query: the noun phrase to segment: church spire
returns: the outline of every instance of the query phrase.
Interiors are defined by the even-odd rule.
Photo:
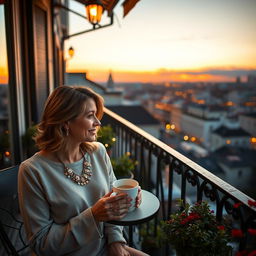
[[[107,83],[107,88],[112,89],[114,88],[114,81],[113,80],[111,71],[110,71]]]

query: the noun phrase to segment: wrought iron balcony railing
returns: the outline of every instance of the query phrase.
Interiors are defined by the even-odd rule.
[[[215,211],[217,220],[221,220],[224,215],[229,216],[232,220],[233,225],[237,228],[242,230],[245,235],[240,240],[237,250],[241,250],[247,247],[250,242],[250,236],[247,231],[250,228],[256,228],[256,208],[249,205],[248,201],[253,199],[243,193],[186,157],[173,149],[169,146],[113,112],[105,108],[105,114],[103,120],[103,125],[110,124],[114,129],[116,136],[116,142],[112,149],[112,156],[117,157],[122,155],[126,152],[130,152],[133,159],[137,160],[138,164],[135,173],[135,177],[140,183],[143,189],[153,192],[160,200],[161,204],[159,213],[155,220],[155,225],[154,232],[158,232],[156,226],[159,219],[166,220],[173,211],[174,203],[174,198],[180,198],[186,201],[190,200],[194,202],[203,200],[207,200],[211,206]],[[242,205],[237,208],[233,206],[237,203]]]
[[[242,230],[244,235],[240,239],[237,250],[242,250],[249,247],[255,249],[255,244],[251,244],[253,240],[247,229],[256,229],[256,208],[248,204],[249,200],[254,201],[254,200],[214,175],[156,138],[109,110],[105,108],[105,115],[103,120],[103,124],[110,124],[114,129],[116,136],[116,142],[112,149],[113,157],[121,156],[126,152],[130,152],[133,159],[137,160],[138,164],[135,171],[135,178],[139,181],[142,188],[152,192],[160,199],[161,203],[160,209],[158,214],[153,221],[153,231],[149,230],[150,225],[147,224],[147,232],[152,232],[153,236],[157,236],[159,220],[167,220],[175,205],[174,199],[179,198],[192,202],[206,200],[211,203],[211,207],[215,210],[216,218],[220,221],[224,216],[229,216],[232,220],[234,227]],[[15,173],[10,170],[1,172],[1,203],[7,191],[11,191],[11,196],[8,202],[12,205],[11,209],[17,205],[17,167],[14,167]],[[6,243],[7,237],[0,236],[0,240],[5,244],[7,249],[12,248],[12,244]],[[160,255],[169,255],[167,246]],[[1,234],[5,234],[3,225],[0,225]],[[18,230],[21,241],[23,236],[18,227]],[[233,205],[238,203],[242,205],[237,208]],[[140,241],[140,237],[136,233],[136,240]],[[13,214],[16,210],[9,215],[14,219]],[[15,242],[11,236],[10,243]],[[5,187],[8,183],[8,189]],[[0,251],[4,249],[0,247]],[[139,229],[135,228],[136,232]],[[1,215],[1,222],[3,220]]]

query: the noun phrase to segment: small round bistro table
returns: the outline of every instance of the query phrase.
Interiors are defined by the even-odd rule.
[[[133,211],[128,213],[125,217],[119,220],[108,221],[108,224],[109,223],[122,226],[129,226],[129,245],[132,246],[133,242],[132,226],[138,224],[149,221],[151,219],[155,216],[158,211],[160,206],[160,202],[158,198],[153,194],[152,193],[145,190],[142,190],[142,201],[140,206]]]

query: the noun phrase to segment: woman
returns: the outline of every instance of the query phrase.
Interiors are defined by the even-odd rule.
[[[47,100],[41,122],[38,126],[38,132],[35,138],[36,143],[40,151],[22,163],[20,167],[18,182],[20,209],[22,214],[29,243],[35,255],[65,255],[80,256],[107,255],[116,256],[141,255],[145,254],[127,246],[122,234],[122,228],[105,222],[111,220],[118,220],[125,216],[130,205],[130,200],[125,193],[110,197],[113,182],[115,178],[109,158],[103,145],[95,142],[103,111],[103,98],[86,87],[75,87],[61,86],[54,90]],[[141,200],[141,193],[139,193],[136,204],[138,208]]]

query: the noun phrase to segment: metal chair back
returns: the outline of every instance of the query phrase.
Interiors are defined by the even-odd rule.
[[[18,256],[24,255],[28,255],[28,246],[25,241],[25,237],[22,218],[19,213],[18,196],[17,186],[18,174],[19,166],[17,165],[12,167],[4,169],[0,171],[0,242],[4,246],[0,250],[0,255],[4,254]]]

